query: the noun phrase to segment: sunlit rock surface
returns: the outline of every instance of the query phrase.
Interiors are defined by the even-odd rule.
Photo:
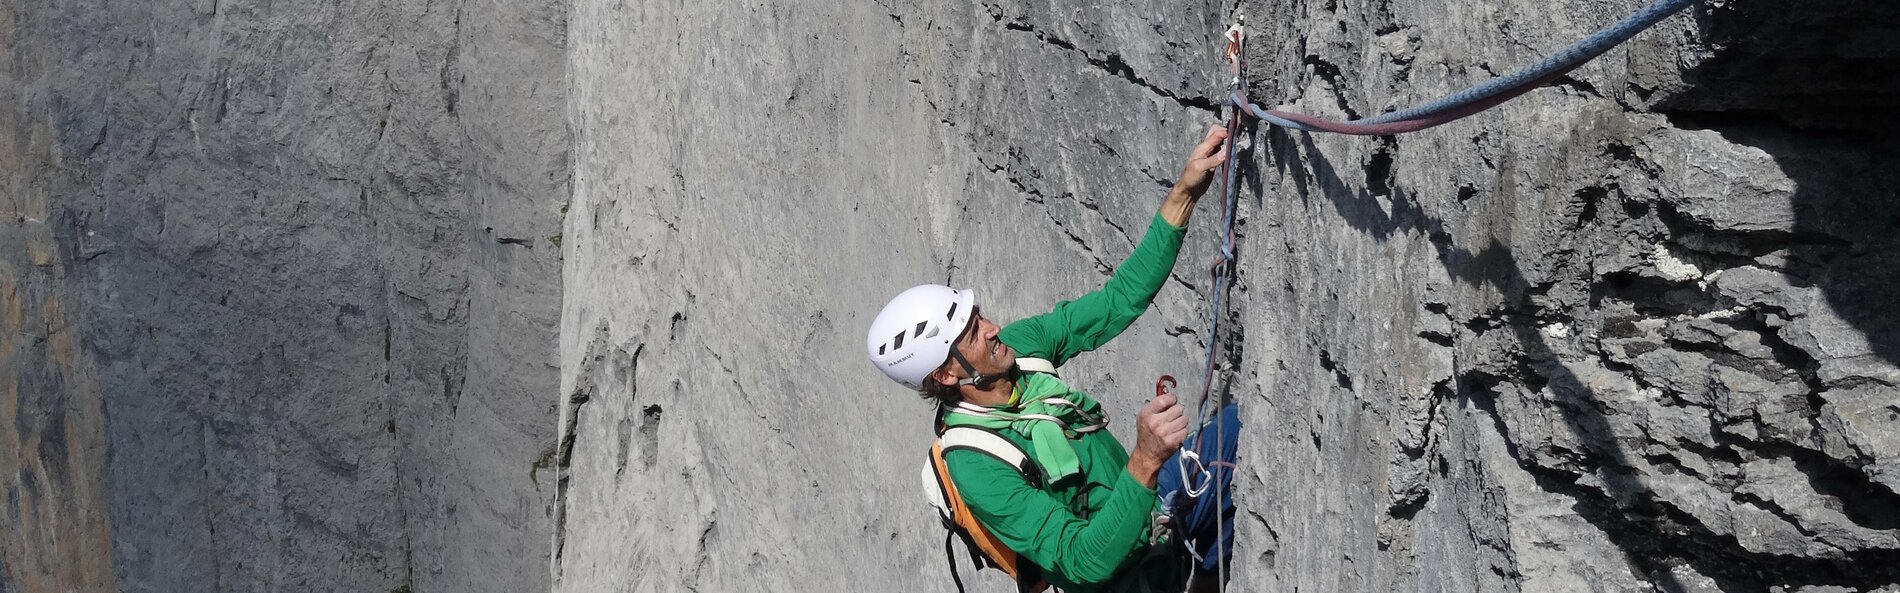
[[[930,407],[879,376],[862,358],[863,331],[885,298],[923,281],[974,287],[987,316],[1015,320],[1099,286],[1139,240],[1192,143],[1224,116],[1220,34],[1237,13],[1249,17],[1247,89],[1258,103],[1343,120],[1417,104],[1520,67],[1639,8],[1635,1],[989,2],[268,2],[207,0],[137,4],[0,2],[0,260],[0,591],[951,591],[940,530],[923,506],[916,474],[930,435]],[[1401,137],[1344,137],[1247,126],[1241,140],[1236,273],[1218,336],[1209,336],[1209,265],[1220,237],[1218,197],[1200,204],[1179,263],[1152,310],[1120,339],[1062,369],[1069,381],[1104,401],[1124,442],[1156,376],[1174,374],[1195,394],[1208,340],[1220,342],[1217,393],[1239,402],[1244,421],[1234,591],[1875,591],[1900,586],[1900,160],[1891,105],[1900,99],[1900,5],[1842,0],[1708,0],[1546,87],[1463,121]],[[973,590],[1007,590],[994,571],[977,573],[961,568]]]

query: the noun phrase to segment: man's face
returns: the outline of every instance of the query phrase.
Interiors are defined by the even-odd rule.
[[[1008,372],[1015,364],[1015,352],[996,338],[1001,328],[982,315],[980,306],[973,309],[971,321],[953,346],[982,376],[997,376]],[[946,384],[954,384],[956,380],[969,376],[955,360],[947,360],[937,373],[938,380]]]

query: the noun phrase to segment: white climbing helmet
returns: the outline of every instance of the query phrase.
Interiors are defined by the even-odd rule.
[[[867,337],[867,349],[870,361],[881,371],[892,379],[912,389],[920,389],[926,377],[947,359],[954,343],[971,318],[974,301],[973,290],[958,290],[944,285],[926,284],[913,287],[897,295],[882,309],[871,324]]]

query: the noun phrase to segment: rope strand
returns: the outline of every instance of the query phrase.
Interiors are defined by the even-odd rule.
[[[1243,85],[1230,94],[1230,102],[1255,118],[1289,129],[1311,132],[1328,132],[1353,135],[1390,135],[1416,131],[1444,124],[1485,110],[1552,82],[1699,0],[1657,0],[1620,21],[1517,71],[1422,105],[1348,122],[1341,122],[1278,110],[1265,109],[1249,102]]]
[[[1216,429],[1216,450],[1225,451],[1225,432],[1220,427],[1225,406],[1216,404],[1213,422],[1206,422],[1219,351],[1219,333],[1224,294],[1234,270],[1234,223],[1237,207],[1237,137],[1244,115],[1278,126],[1308,132],[1329,132],[1354,135],[1390,135],[1427,129],[1480,112],[1554,81],[1698,0],[1657,0],[1621,21],[1513,73],[1502,76],[1426,104],[1348,122],[1339,122],[1285,111],[1264,109],[1248,101],[1245,88],[1244,23],[1237,23],[1226,32],[1224,57],[1230,62],[1233,74],[1227,106],[1232,108],[1227,122],[1226,157],[1223,163],[1222,242],[1211,268],[1209,328],[1201,392],[1196,413],[1203,421],[1203,430],[1194,439],[1197,445],[1210,424]],[[1227,539],[1225,518],[1217,515],[1215,549],[1216,590],[1224,589],[1229,570],[1220,544]],[[1193,458],[1207,481],[1202,490],[1215,481],[1207,467],[1224,467],[1231,475],[1238,467],[1232,463],[1220,461],[1204,463],[1183,444],[1182,461]],[[1217,487],[1213,500],[1220,515],[1229,493]],[[1198,498],[1204,491],[1195,488],[1181,467],[1190,498]]]

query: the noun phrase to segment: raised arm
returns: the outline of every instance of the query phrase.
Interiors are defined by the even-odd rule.
[[[1214,172],[1225,159],[1226,129],[1214,126],[1192,151],[1184,168],[1134,252],[1115,271],[1105,286],[1074,300],[1059,302],[1050,312],[1014,322],[1002,330],[998,338],[1022,356],[1044,358],[1059,366],[1075,355],[1098,348],[1124,331],[1151,303],[1174,266],[1192,209],[1211,184]]]

